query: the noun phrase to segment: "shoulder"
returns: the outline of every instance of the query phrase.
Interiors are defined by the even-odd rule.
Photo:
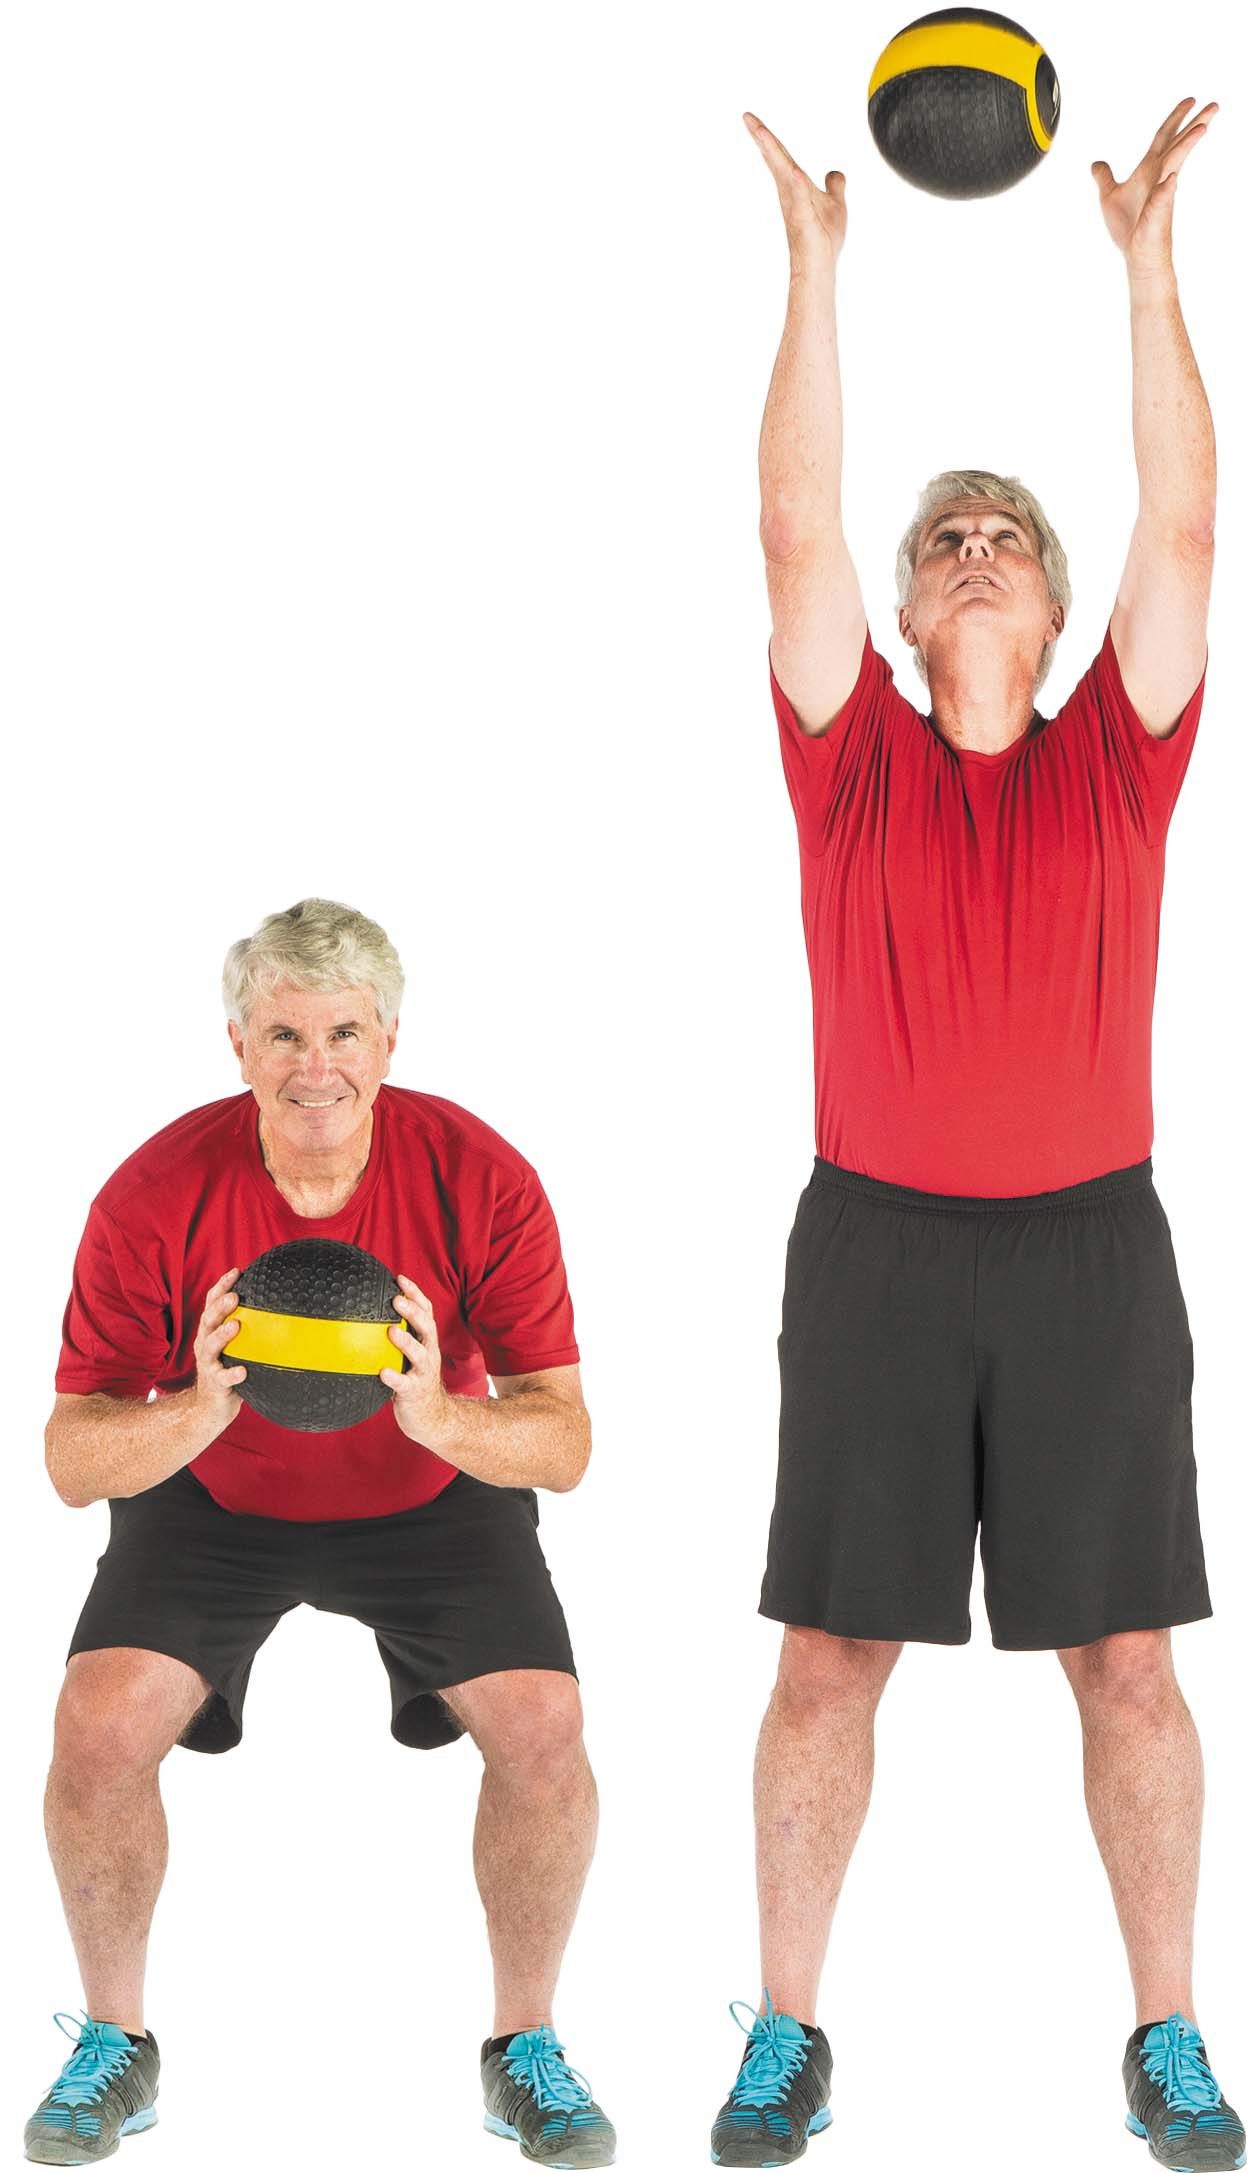
[[[383,1098],[388,1135],[401,1156],[417,1156],[448,1176],[492,1173],[504,1182],[515,1183],[532,1173],[530,1163],[508,1140],[472,1112],[444,1097],[384,1084],[379,1091]]]
[[[244,1137],[249,1114],[255,1107],[253,1095],[248,1090],[188,1111],[150,1137],[118,1166],[96,1196],[96,1204],[119,1221],[157,1192],[165,1203],[184,1181],[198,1182],[206,1170],[218,1175]]]

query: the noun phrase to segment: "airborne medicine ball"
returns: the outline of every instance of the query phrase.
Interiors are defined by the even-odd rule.
[[[394,1274],[370,1253],[347,1243],[322,1239],[300,1239],[277,1245],[256,1258],[242,1273],[235,1287],[239,1332],[222,1352],[223,1365],[245,1364],[248,1378],[239,1385],[239,1395],[262,1416],[282,1426],[308,1432],[327,1432],[356,1425],[390,1402],[391,1391],[377,1377],[383,1365],[402,1370],[406,1361],[386,1333],[390,1325],[401,1322],[390,1301],[400,1293]]]
[[[1001,15],[977,9],[953,8],[920,17],[890,42],[877,61],[869,87],[868,120],[874,140],[886,162],[907,181],[929,193],[946,198],[975,198],[1002,192],[1034,170],[1050,147],[1058,123],[1060,94],[1054,67],[1043,49],[1020,25]]]

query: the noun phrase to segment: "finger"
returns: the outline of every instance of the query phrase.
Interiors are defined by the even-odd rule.
[[[397,1279],[406,1297],[416,1300],[432,1312],[432,1303],[412,1278],[400,1274]]]
[[[1096,181],[1101,194],[1103,195],[1117,186],[1111,169],[1105,161],[1095,161],[1091,168],[1092,176]]]
[[[395,1323],[388,1328],[388,1336],[395,1346],[408,1356],[413,1373],[427,1374],[431,1369],[429,1364],[430,1354],[422,1342]]]
[[[205,1302],[205,1307],[217,1300],[220,1296],[231,1288],[241,1272],[237,1267],[233,1267],[217,1280],[210,1288],[206,1295]]]
[[[233,1388],[246,1379],[247,1375],[247,1370],[243,1365],[228,1369],[222,1369],[218,1385],[227,1388]]]
[[[206,1356],[217,1357],[224,1349],[241,1332],[242,1322],[236,1319],[230,1319],[203,1335],[200,1347]]]
[[[401,1374],[389,1367],[380,1368],[379,1379],[393,1392],[400,1392],[411,1376]]]
[[[1195,104],[1194,96],[1180,101],[1163,122],[1157,131],[1153,140],[1153,148],[1158,148],[1164,144],[1170,131],[1183,113]]]
[[[825,175],[825,192],[829,194],[833,193],[834,185],[839,184],[841,192],[845,191],[846,177],[843,171],[837,170],[832,170]]]
[[[798,176],[807,178],[784,144],[754,115],[748,113],[742,116],[755,139],[769,168],[777,182]]]

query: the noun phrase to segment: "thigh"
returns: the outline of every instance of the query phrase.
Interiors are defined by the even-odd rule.
[[[887,1203],[823,1186],[816,1177],[804,1193],[789,1246],[780,1344],[781,1404],[779,1467],[761,1612],[783,1621],[862,1639],[961,1642],[967,1639],[978,1486],[972,1331],[975,1242],[965,1215]]]
[[[110,1502],[110,1537],[71,1641],[70,1657],[124,1647],[167,1656],[201,1676],[214,1693],[182,1738],[191,1749],[231,1749],[241,1737],[243,1702],[254,1656],[281,1616],[300,1601],[301,1527],[267,1519],[235,1515],[221,1508],[187,1470],[141,1494]]]
[[[986,1601],[996,1643],[1030,1649],[1081,1645],[1115,1632],[1162,1627],[1209,1613],[1198,1517],[1192,1434],[1193,1347],[1166,1218],[1151,1182],[1079,1205],[997,1217],[983,1231],[977,1333],[984,1435],[983,1550]]]
[[[464,1728],[440,1693],[478,1678],[525,1670],[576,1675],[566,1624],[539,1542],[537,1498],[531,1490],[491,1487],[461,1472],[433,1501],[395,1515],[321,1528],[316,1605],[351,1616],[372,1628],[391,1683],[392,1731],[399,1741],[422,1749],[453,1741]]]

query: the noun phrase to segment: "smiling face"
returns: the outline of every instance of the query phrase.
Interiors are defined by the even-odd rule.
[[[230,1021],[229,1033],[246,1084],[251,1088],[259,1108],[262,1138],[287,1156],[332,1155],[343,1150],[369,1125],[372,1105],[389,1066],[397,1034],[397,1020],[387,1030],[379,1023],[373,991],[359,988],[325,992],[284,983],[254,998],[245,1029]]]
[[[1064,620],[1062,606],[1050,600],[1047,579],[1039,558],[1039,540],[1029,523],[997,499],[963,498],[949,502],[928,519],[919,537],[912,594],[899,613],[899,628],[911,647],[917,646],[930,667],[955,657],[967,634],[975,645],[988,635],[1034,656],[1037,669],[1046,642],[1056,640]]]

